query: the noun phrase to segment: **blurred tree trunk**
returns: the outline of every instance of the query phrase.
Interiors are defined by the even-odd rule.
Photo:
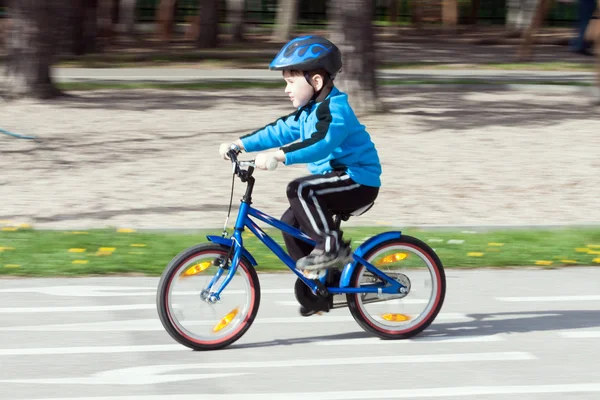
[[[236,42],[244,41],[245,6],[245,0],[227,0],[227,19],[231,26],[231,30],[232,40]]]
[[[273,38],[274,40],[284,42],[289,40],[293,31],[297,21],[299,4],[298,0],[279,0],[276,18],[276,24]]]
[[[472,0],[471,7],[471,14],[469,20],[469,24],[477,24],[478,20],[481,2],[480,0]]]
[[[51,69],[58,43],[57,23],[62,7],[55,2],[44,0],[12,0],[9,4],[9,11],[11,22],[8,32],[7,44],[8,58],[6,64],[6,75],[9,95],[16,97],[52,98],[61,94],[54,84],[51,75]]]
[[[420,28],[422,27],[423,19],[423,11],[424,13],[423,6],[421,0],[412,0],[410,1],[411,9],[411,21],[416,28]]]
[[[113,35],[112,14],[113,0],[97,0],[98,4],[97,10],[98,38],[100,42],[100,47],[104,47],[109,44]]]
[[[98,0],[72,0],[72,6],[71,29],[72,34],[71,47],[73,54],[78,55],[95,52],[97,49],[97,6]]]
[[[594,35],[594,49],[596,53],[596,80],[595,101],[596,105],[600,106],[600,29],[597,28]],[[598,0],[597,10],[600,9],[600,0]]]
[[[198,37],[196,42],[197,48],[214,48],[218,46],[219,23],[218,0],[200,0],[199,17],[199,22],[200,24]]]
[[[523,34],[523,39],[517,53],[517,55],[520,61],[529,60],[532,55],[532,48],[536,34],[542,25],[549,12],[550,8],[552,4],[552,0],[540,0],[530,21]]]
[[[442,5],[442,20],[445,31],[452,31],[456,29],[458,22],[458,0],[443,0]]]
[[[194,16],[191,19],[191,21],[187,30],[186,29],[185,37],[186,39],[191,40],[195,42],[197,41],[200,33],[200,27],[201,19],[200,8],[200,4],[198,4],[198,13]]]
[[[374,45],[374,38],[372,20],[374,4],[374,0],[332,0],[330,4],[331,41],[341,49],[343,64],[342,72],[336,79],[336,85],[343,91],[347,93],[354,109],[359,113],[380,112],[385,110],[383,103],[378,99],[376,77],[376,57]]]
[[[160,39],[166,41],[170,40],[173,31],[175,18],[177,7],[177,0],[161,0],[157,10],[156,18],[155,18],[157,25],[157,32]]]
[[[507,11],[506,18],[506,24],[507,28],[515,32],[524,33],[531,25],[536,23],[535,20],[539,14],[541,8],[545,8],[545,4],[551,4],[542,0],[507,0],[506,7]],[[545,11],[541,11],[543,12],[548,13]]]
[[[117,24],[119,23],[121,0],[112,0],[111,7],[111,13],[110,11],[111,19],[111,23],[113,27]]]
[[[136,0],[120,0],[119,20],[124,32],[128,35],[132,35],[135,33],[136,11]]]
[[[389,21],[393,23],[397,22],[398,10],[398,0],[389,0],[388,4],[389,8]]]

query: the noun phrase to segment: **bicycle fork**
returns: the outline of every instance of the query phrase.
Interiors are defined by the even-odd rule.
[[[233,242],[226,256],[215,259],[212,263],[219,268],[205,289],[201,291],[200,296],[202,300],[210,304],[213,304],[219,301],[221,293],[232,279],[236,272],[240,261],[242,252],[241,239],[241,234],[237,229],[232,236]],[[225,271],[228,271],[226,277],[221,282],[217,289],[213,291],[213,287],[220,281],[223,276]],[[230,265],[228,262],[233,253],[233,258]]]

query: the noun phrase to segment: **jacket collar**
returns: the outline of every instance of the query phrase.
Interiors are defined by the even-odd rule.
[[[302,112],[306,110],[310,113],[315,105],[322,103],[322,101],[320,102],[316,102],[312,100],[305,105],[299,108],[298,111],[297,116],[299,116]],[[328,94],[323,101],[327,100],[328,99],[333,96],[337,95],[340,91],[336,88],[338,87],[333,86]]]

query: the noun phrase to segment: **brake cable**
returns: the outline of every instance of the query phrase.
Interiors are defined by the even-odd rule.
[[[234,170],[232,174],[232,185],[231,190],[230,201],[227,215],[225,223],[223,228],[222,237],[226,237],[227,233],[227,225],[229,220],[232,207],[232,203],[234,191],[235,178],[236,174],[236,170]]]

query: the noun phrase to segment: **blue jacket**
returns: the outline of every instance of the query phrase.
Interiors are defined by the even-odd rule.
[[[314,174],[322,174],[335,170],[344,170],[357,183],[368,186],[380,187],[381,167],[377,151],[365,127],[359,122],[348,102],[348,96],[334,87],[326,99],[319,103],[310,102],[287,116],[281,118],[261,129],[240,138],[246,151],[251,152],[266,150],[279,146],[285,154],[285,165],[306,163],[309,171]]]

